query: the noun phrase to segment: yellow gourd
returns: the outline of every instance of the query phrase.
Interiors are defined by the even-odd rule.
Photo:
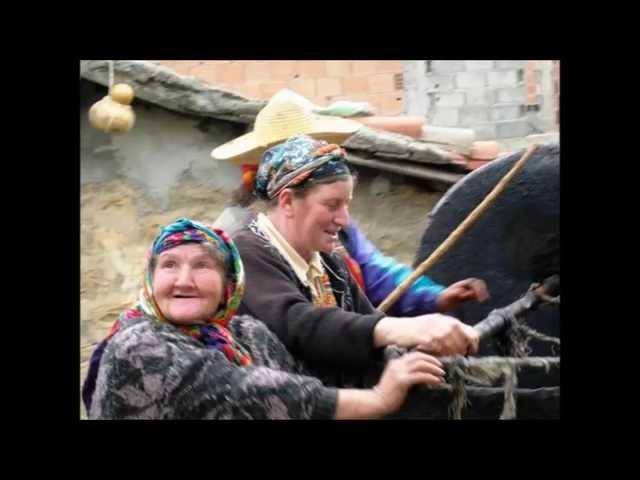
[[[121,104],[126,105],[130,105],[134,97],[134,92],[131,86],[127,84],[121,83],[115,85],[112,87],[110,95],[113,100]]]
[[[135,122],[135,115],[130,104],[135,96],[133,90],[128,84],[116,84],[111,89],[111,93],[103,98],[92,106],[89,111],[89,120],[92,126],[107,133],[126,133],[132,128]]]

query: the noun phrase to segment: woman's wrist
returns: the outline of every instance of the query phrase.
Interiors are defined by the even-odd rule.
[[[392,329],[393,322],[397,320],[393,317],[388,317],[388,316],[381,319],[376,325],[373,332],[373,340],[374,348],[378,348],[393,344],[393,327]]]
[[[359,390],[355,389],[342,389],[338,390],[337,406],[336,410],[335,419],[375,419],[380,418],[389,413],[381,395],[375,388]]]

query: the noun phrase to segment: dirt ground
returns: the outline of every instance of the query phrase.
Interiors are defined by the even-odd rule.
[[[142,275],[144,254],[161,226],[183,216],[212,222],[221,212],[228,197],[227,193],[208,189],[185,180],[171,193],[168,210],[159,213],[152,201],[123,178],[104,183],[83,185],[81,197],[81,369],[80,382],[85,379],[90,355],[95,346],[107,333],[120,312],[135,300]],[[384,252],[407,264],[411,264],[424,229],[427,215],[443,194],[432,190],[424,182],[361,168],[350,211],[352,216],[371,240]]]

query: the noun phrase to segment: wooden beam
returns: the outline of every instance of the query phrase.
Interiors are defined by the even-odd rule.
[[[392,172],[433,181],[437,181],[452,185],[461,179],[466,175],[456,173],[448,172],[434,168],[416,164],[411,162],[365,158],[348,153],[347,156],[347,161],[354,164],[368,167],[380,170]]]

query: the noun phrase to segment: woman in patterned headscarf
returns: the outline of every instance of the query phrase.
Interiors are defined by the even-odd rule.
[[[317,379],[307,376],[301,363],[296,362],[264,324],[248,316],[234,316],[244,291],[244,269],[235,245],[223,231],[183,218],[164,228],[153,243],[147,255],[144,282],[138,301],[132,308],[122,313],[107,337],[94,351],[83,390],[83,399],[90,419],[267,419],[376,418],[392,412],[399,407],[411,385],[440,383],[444,373],[437,359],[421,353],[408,354],[388,367],[374,390],[338,390],[326,387]]]
[[[267,211],[234,236],[248,274],[246,289],[239,311],[260,319],[275,333],[294,356],[304,361],[318,375],[333,385],[368,385],[370,380],[363,378],[363,371],[380,369],[381,348],[392,343],[406,347],[419,347],[440,355],[475,353],[479,338],[472,328],[451,317],[437,314],[398,318],[389,317],[375,310],[356,284],[342,257],[335,252],[339,232],[349,224],[348,208],[353,189],[353,179],[345,160],[345,152],[337,145],[317,140],[305,135],[298,135],[265,151],[254,177],[244,171],[243,180],[251,188],[255,197],[266,202]]]

